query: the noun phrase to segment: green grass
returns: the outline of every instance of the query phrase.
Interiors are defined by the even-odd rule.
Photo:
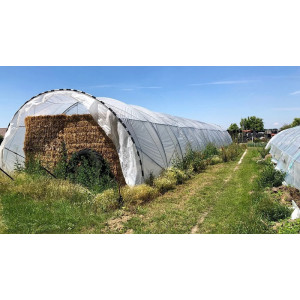
[[[93,228],[94,231],[99,232],[105,227],[105,221],[113,214],[97,214],[90,205],[77,205],[66,200],[59,200],[50,202],[38,202],[28,197],[25,199],[19,194],[10,194],[1,197],[3,209],[2,216],[6,228],[3,232],[10,233],[78,233],[83,232],[85,228]]]
[[[223,186],[215,197],[215,204],[212,211],[204,221],[200,228],[200,232],[211,233],[265,233],[269,231],[267,226],[262,220],[260,215],[256,211],[252,201],[251,193],[254,188],[255,178],[259,171],[259,165],[256,163],[257,151],[248,151],[248,152],[239,168],[234,172],[229,180],[223,184]]]
[[[118,232],[125,232],[131,230],[136,233],[190,233],[196,227],[196,233],[273,233],[269,221],[263,213],[263,207],[259,207],[253,203],[252,192],[256,185],[256,179],[262,166],[256,163],[259,157],[259,153],[252,147],[244,158],[243,163],[235,170],[237,161],[210,166],[203,173],[199,174],[185,184],[179,186],[174,190],[158,198],[154,201],[144,206],[141,212],[137,211],[132,218],[125,223],[123,228]],[[268,211],[276,211],[277,203],[270,199]]]
[[[273,233],[270,223],[286,216],[286,209],[271,199],[261,190],[255,190],[264,166],[256,162],[260,157],[259,153],[256,148],[249,148],[241,165],[236,166],[241,154],[233,161],[208,166],[200,173],[187,180],[178,180],[178,176],[182,179],[180,174],[170,172],[163,175],[174,178],[182,184],[176,185],[163,195],[153,198],[153,187],[139,189],[139,193],[151,201],[134,201],[134,205],[114,210],[102,209],[99,196],[92,193],[86,188],[63,180],[56,180],[49,177],[36,177],[21,173],[13,183],[3,176],[0,176],[0,233],[192,233]],[[125,196],[133,197],[129,188]]]

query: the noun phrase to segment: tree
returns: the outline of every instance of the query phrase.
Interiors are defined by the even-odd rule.
[[[253,130],[257,132],[259,131],[263,131],[264,130],[264,126],[263,119],[255,117],[256,116],[252,116],[247,118],[242,118],[240,124],[241,128],[244,130]]]
[[[281,131],[291,128],[291,124],[285,124],[280,128],[280,132]]]
[[[236,123],[232,123],[229,127],[228,130],[233,140],[236,140],[237,139],[239,130],[240,130],[237,124]]]
[[[233,123],[229,126],[228,131],[234,132],[239,131],[239,128],[237,124],[235,123]]]
[[[300,118],[294,118],[293,123],[292,121],[291,127],[295,127],[300,125]]]
[[[295,127],[300,125],[300,118],[294,118],[293,122],[290,124],[284,124],[280,129],[280,131],[285,130],[290,128]]]

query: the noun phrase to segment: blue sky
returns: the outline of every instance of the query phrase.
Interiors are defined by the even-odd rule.
[[[241,118],[253,115],[263,118],[266,128],[276,128],[286,123],[290,123],[296,117],[300,117],[300,67],[0,67],[0,127],[6,127],[13,115],[23,103],[35,95],[47,90],[63,88],[71,88],[81,90],[94,95],[114,98],[130,104],[140,105],[152,110],[221,125],[224,129],[234,122],[239,123]]]

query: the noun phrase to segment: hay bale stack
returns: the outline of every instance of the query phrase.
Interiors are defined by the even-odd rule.
[[[94,120],[91,115],[74,115],[70,116],[64,115],[54,115],[52,116],[39,116],[27,117],[25,120],[26,132],[24,145],[24,149],[26,160],[32,157],[39,159],[50,169],[54,168],[60,159],[63,151],[62,146],[64,144],[66,148],[68,159],[76,152],[85,149],[90,149],[96,151],[101,154],[104,159],[110,164],[111,170],[120,184],[125,184],[125,180],[123,176],[117,151],[112,141],[107,136],[103,130]]]

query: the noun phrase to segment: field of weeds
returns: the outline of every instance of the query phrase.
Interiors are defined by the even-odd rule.
[[[166,170],[157,178],[149,178],[146,184],[133,187],[125,186],[119,189],[114,186],[108,186],[100,192],[84,184],[73,182],[68,179],[55,179],[48,175],[39,173],[20,171],[14,174],[15,180],[11,181],[8,177],[0,174],[0,232],[5,233],[273,233],[277,232],[274,225],[289,217],[290,213],[289,204],[280,202],[269,190],[280,183],[284,174],[273,172],[269,162],[265,160],[261,163],[256,163],[266,154],[260,154],[257,148],[250,148],[239,166],[237,163],[246,148],[236,145],[232,145],[222,149],[217,149],[211,144],[202,152],[189,151],[183,161],[174,161],[173,167]]]

